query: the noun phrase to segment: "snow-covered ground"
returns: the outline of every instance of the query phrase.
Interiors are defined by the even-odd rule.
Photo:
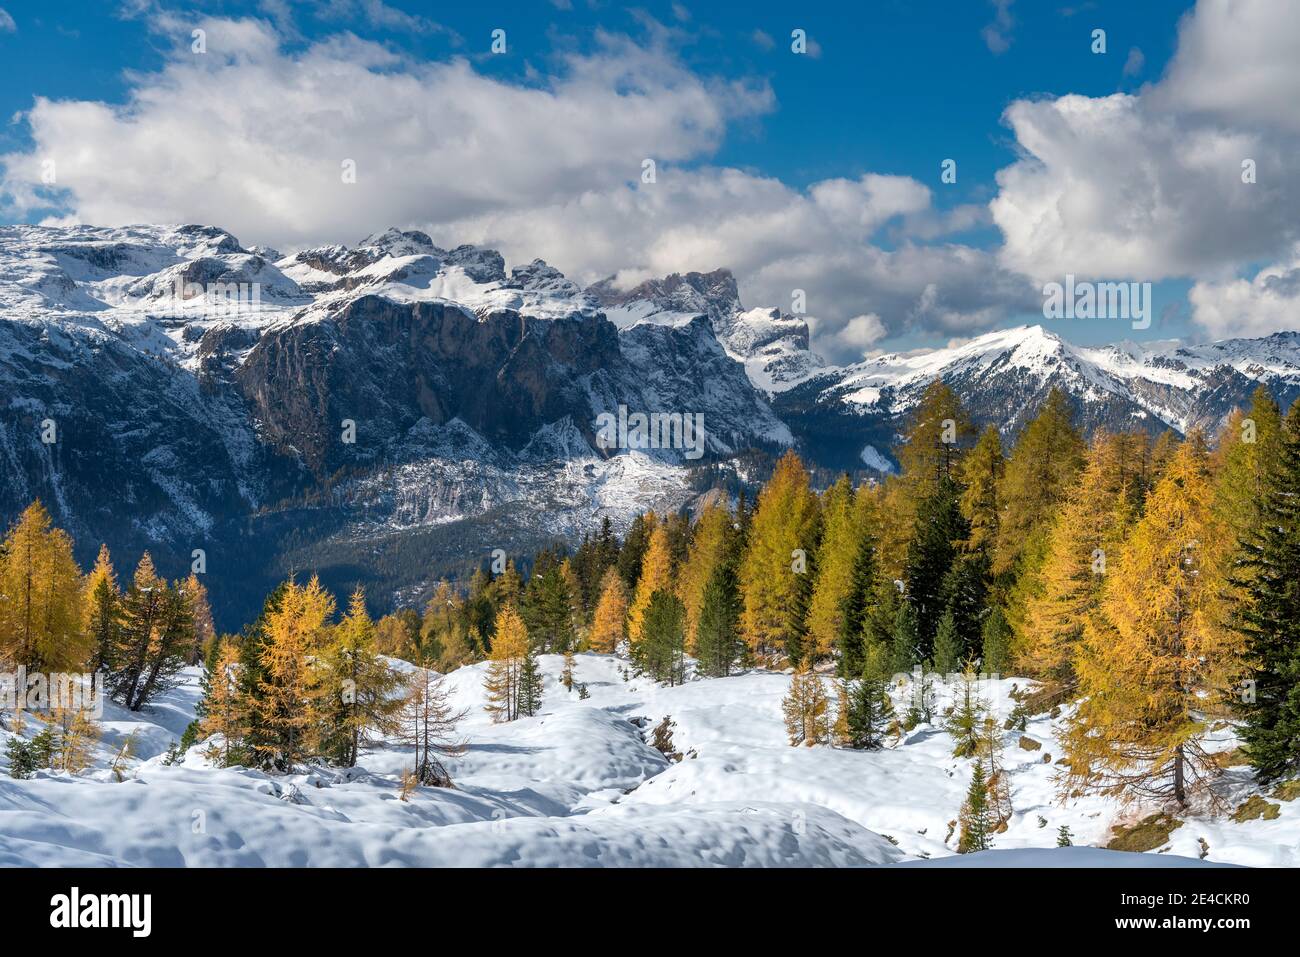
[[[1057,803],[1053,778],[1060,749],[1048,716],[1031,721],[1025,735],[1042,747],[1024,750],[1018,730],[1004,733],[1015,815],[990,852],[953,860],[956,838],[948,835],[969,782],[970,761],[951,757],[951,739],[942,729],[922,724],[891,748],[875,753],[787,745],[779,710],[790,676],[763,671],[663,688],[644,678],[624,679],[617,657],[577,655],[576,678],[587,686],[589,699],[565,691],[559,681],[562,658],[542,656],[547,690],[541,715],[495,726],[483,708],[483,664],[462,668],[446,678],[455,703],[470,710],[461,728],[469,749],[450,763],[455,789],[421,789],[402,802],[397,780],[411,756],[401,745],[371,750],[354,770],[321,768],[289,776],[210,767],[199,745],[171,767],[162,760],[187,723],[197,700],[197,669],[143,717],[108,706],[94,768],[76,776],[42,771],[34,780],[12,780],[0,755],[0,865],[325,866],[397,865],[530,866],[853,866],[903,863],[1020,866],[1162,866],[1197,863],[1208,844],[1205,862],[1279,866],[1300,864],[1300,808],[1282,801],[1277,819],[1236,823],[1228,817],[1190,816],[1155,853],[1132,855],[1081,846],[1105,843],[1112,825],[1144,816],[1098,797]],[[674,744],[686,757],[674,764],[644,742],[664,714],[675,719]],[[136,753],[120,783],[108,767],[127,734]],[[983,689],[1005,717],[1012,680],[1004,678]],[[1069,826],[1077,848],[1055,849],[1059,826]],[[1249,780],[1238,768],[1228,785],[1246,793]],[[1222,748],[1235,746],[1227,730],[1220,732]],[[954,688],[941,689],[940,707],[950,701]]]

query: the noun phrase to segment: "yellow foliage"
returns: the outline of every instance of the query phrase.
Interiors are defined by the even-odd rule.
[[[507,605],[498,613],[485,682],[488,701],[486,708],[496,722],[511,721],[518,717],[520,712],[520,679],[525,657],[529,654],[529,640],[525,624],[515,605]]]
[[[697,634],[705,589],[718,566],[727,559],[732,539],[732,517],[728,508],[711,501],[701,511],[697,520],[686,560],[678,573],[677,592],[685,610],[685,647],[688,654],[694,654]]]
[[[1224,552],[1233,546],[1225,525],[1215,511],[1208,456],[1203,438],[1195,432],[1173,453],[1138,522],[1108,572],[1099,607],[1088,619],[1076,664],[1082,700],[1067,729],[1066,744],[1070,772],[1064,783],[1067,792],[1092,790],[1129,799],[1170,799],[1184,806],[1220,769],[1199,743],[1208,726],[1204,711],[1222,699],[1240,675],[1242,652],[1240,633],[1226,627],[1222,573]]]
[[[627,596],[624,581],[613,566],[606,570],[602,580],[600,597],[595,610],[590,637],[591,650],[601,653],[614,653],[625,636],[627,609]]]
[[[642,639],[645,617],[653,594],[660,590],[671,588],[671,555],[667,526],[663,523],[656,523],[651,533],[628,617],[628,636],[630,644],[635,645]]]

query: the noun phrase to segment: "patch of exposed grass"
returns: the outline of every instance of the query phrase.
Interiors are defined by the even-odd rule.
[[[1260,795],[1256,794],[1252,796],[1235,810],[1232,815],[1233,820],[1239,823],[1257,819],[1270,820],[1277,819],[1280,813],[1280,805],[1271,803],[1266,800]]]
[[[1289,802],[1294,800],[1300,796],[1300,779],[1293,779],[1280,783],[1275,787],[1270,796],[1280,800]]]
[[[1234,767],[1245,766],[1249,764],[1249,760],[1244,749],[1238,746],[1230,751],[1220,752],[1214,755],[1215,762],[1219,767],[1224,769]]]
[[[1167,843],[1172,832],[1183,825],[1182,821],[1176,819],[1166,813],[1156,813],[1133,825],[1115,827],[1112,839],[1105,845],[1107,849],[1136,852],[1144,852],[1154,850],[1161,847]]]

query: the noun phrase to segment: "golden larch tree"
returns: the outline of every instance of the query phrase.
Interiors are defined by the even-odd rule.
[[[256,706],[261,726],[267,731],[265,740],[258,743],[259,755],[265,763],[284,772],[315,751],[321,739],[323,703],[328,690],[323,659],[328,638],[328,626],[335,610],[335,600],[314,575],[304,587],[290,580],[284,588],[279,606],[266,614],[266,643],[260,655],[264,676],[260,684]]]
[[[831,734],[830,704],[822,678],[806,666],[800,666],[793,675],[789,692],[782,702],[782,709],[787,735],[792,746],[804,745],[811,746],[827,743]]]
[[[819,545],[815,579],[807,615],[807,628],[810,651],[815,658],[829,657],[843,633],[849,600],[855,583],[854,574],[861,547],[870,547],[866,540],[870,530],[870,496],[854,490],[847,477],[842,477],[824,495],[822,508],[823,532]]]
[[[785,652],[787,641],[799,635],[804,625],[801,610],[801,595],[808,583],[799,577],[812,572],[809,559],[818,520],[818,499],[809,487],[809,477],[799,457],[791,450],[778,463],[772,477],[759,494],[749,531],[748,544],[740,566],[739,580],[742,599],[741,630],[744,639],[756,657],[773,661]]]
[[[634,647],[643,637],[644,621],[652,597],[656,591],[671,589],[672,569],[671,551],[667,525],[662,522],[656,522],[650,534],[649,541],[642,563],[640,574],[628,614],[628,640]]]
[[[521,715],[521,681],[525,660],[529,653],[529,638],[525,624],[515,605],[507,605],[497,615],[488,668],[485,677],[487,700],[486,709],[496,723],[512,721]]]
[[[595,611],[589,640],[590,650],[607,654],[614,653],[625,638],[627,611],[627,594],[623,579],[615,567],[609,566],[602,577],[600,595]]]
[[[1059,693],[1068,694],[1074,687],[1073,663],[1085,622],[1099,600],[1110,564],[1139,514],[1142,499],[1141,466],[1145,437],[1132,433],[1099,433],[1092,442],[1083,473],[1057,514],[1049,532],[1044,559],[1033,573],[1041,580],[1024,605],[1022,632],[1016,648],[1018,665],[1029,674],[1054,684]]]
[[[80,670],[90,657],[83,622],[81,573],[75,561],[71,537],[52,525],[52,519],[39,500],[24,510],[0,546],[0,607],[0,659],[13,667],[24,666],[30,671],[58,672]]]
[[[1226,527],[1215,511],[1208,452],[1202,435],[1193,432],[1172,455],[1161,479],[1147,500],[1145,516],[1135,525],[1107,577],[1099,607],[1088,619],[1076,667],[1082,699],[1067,728],[1065,741],[1070,770],[1062,783],[1068,793],[1095,791],[1129,800],[1154,799],[1188,806],[1220,768],[1201,743],[1213,712],[1242,673],[1241,635],[1226,626],[1222,555],[1232,546]]]
[[[221,736],[220,746],[214,744],[209,751],[210,758],[224,767],[230,765],[232,753],[236,753],[248,728],[249,704],[240,693],[238,672],[240,667],[239,647],[231,640],[225,640],[220,648],[217,659],[208,678],[208,692],[204,702],[204,714],[200,724],[200,733],[205,737]]]
[[[677,594],[685,611],[685,647],[688,654],[694,654],[705,591],[718,566],[730,558],[734,531],[731,513],[725,505],[711,500],[701,511],[697,519],[686,557],[678,573]]]

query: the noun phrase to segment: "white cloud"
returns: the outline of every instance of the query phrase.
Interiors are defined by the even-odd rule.
[[[375,29],[418,33],[450,32],[446,28],[424,16],[411,14],[380,0],[328,0],[318,9],[318,15],[325,19],[360,19]]]
[[[27,115],[35,149],[2,157],[0,187],[17,213],[52,205],[39,184],[40,160],[56,158],[61,202],[76,220],[106,224],[187,221],[219,224],[247,241],[290,248],[325,242],[349,242],[390,224],[423,228],[442,243],[480,242],[498,247],[512,263],[543,257],[580,281],[728,267],[735,271],[747,304],[789,306],[792,289],[805,289],[820,341],[839,357],[856,357],[865,345],[913,326],[967,334],[1002,320],[1009,308],[1036,303],[1028,283],[1005,274],[990,252],[930,241],[973,222],[972,210],[935,211],[929,188],[908,177],[875,174],[823,180],[802,191],[750,172],[704,165],[733,122],[773,108],[768,86],[699,77],[662,48],[603,34],[596,53],[568,56],[548,83],[516,84],[484,76],[465,60],[409,62],[386,47],[345,34],[288,52],[263,20],[209,20],[206,56],[179,47],[160,72],[138,76],[126,105],[38,99]],[[639,182],[646,157],[656,160],[656,183]],[[343,183],[341,163],[356,161],[356,184]],[[890,248],[874,244],[882,229],[890,234]]]
[[[1015,101],[1004,114],[1023,156],[997,175],[999,193],[990,204],[991,216],[1005,237],[1000,262],[1041,282],[1066,275],[1150,281],[1185,277],[1200,280],[1207,305],[1193,314],[1213,329],[1227,320],[1215,317],[1209,291],[1238,287],[1219,285],[1250,264],[1280,260],[1300,235],[1300,194],[1293,181],[1300,123],[1294,104],[1300,100],[1300,70],[1293,52],[1300,44],[1300,6],[1252,0],[1229,3],[1202,1],[1180,24],[1178,52],[1160,81],[1137,92],[1096,98],[1077,95]],[[1254,314],[1297,326],[1300,317],[1262,309]],[[1243,162],[1253,160],[1256,182],[1243,182]]]
[[[0,8],[0,33],[9,32],[17,32],[17,26],[12,16],[4,8]]]
[[[995,254],[959,245],[923,245],[907,242],[888,250],[866,241],[873,232],[910,211],[928,208],[929,190],[909,178],[868,175],[857,181],[829,180],[797,192],[779,181],[730,169],[660,170],[656,184],[586,193],[563,204],[523,209],[513,208],[449,224],[426,224],[431,234],[449,241],[456,236],[498,247],[512,260],[541,251],[563,270],[586,281],[626,270],[624,284],[649,276],[725,265],[735,272],[746,304],[789,307],[794,289],[806,291],[808,312],[815,317],[816,346],[837,359],[861,357],[856,338],[864,326],[845,337],[839,331],[865,313],[875,313],[890,336],[911,328],[968,333],[994,325],[1015,308],[1037,309],[1042,301],[1030,284],[999,269]]]
[[[853,317],[840,329],[831,336],[845,351],[858,355],[866,355],[868,351],[887,334],[887,327],[878,315],[870,313]]]
[[[220,222],[279,245],[354,240],[380,224],[422,217],[443,222],[496,209],[555,202],[636,179],[646,156],[664,164],[706,154],[717,146],[730,119],[769,109],[772,94],[765,87],[707,83],[660,54],[608,36],[600,54],[568,57],[562,77],[547,86],[512,85],[481,75],[466,61],[404,64],[386,48],[345,34],[292,54],[280,51],[275,34],[261,20],[211,20],[200,23],[208,33],[208,54],[177,53],[160,73],[139,77],[129,102],[120,107],[94,102],[38,99],[27,115],[36,149],[3,157],[3,185],[19,210],[47,205],[38,191],[41,158],[55,158],[65,201],[83,221],[102,223],[185,220]],[[357,183],[343,184],[340,165],[349,158],[357,165]]]
[[[1137,47],[1131,47],[1128,52],[1122,71],[1122,75],[1126,77],[1131,77],[1140,74],[1145,64],[1145,57],[1141,49]]]
[[[1153,100],[1163,109],[1204,115],[1231,124],[1300,132],[1300,60],[1296,57],[1300,41],[1300,4],[1270,0],[1203,0],[1180,23],[1177,52],[1158,88],[1152,91]]]
[[[1014,0],[990,0],[994,10],[994,20],[983,28],[981,34],[989,50],[996,55],[1002,54],[1010,48],[1012,40],[1011,35],[1015,22],[1010,10]]]
[[[1219,282],[1197,282],[1189,292],[1193,320],[1215,338],[1262,336],[1281,329],[1300,328],[1300,247],[1287,262],[1266,267],[1250,279],[1238,279]]]

